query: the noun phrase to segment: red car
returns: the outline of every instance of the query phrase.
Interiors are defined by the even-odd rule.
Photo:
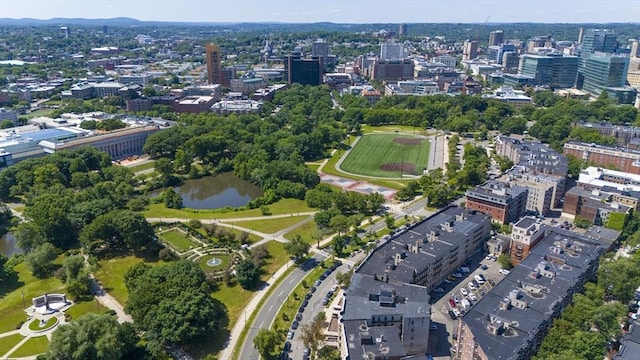
[[[454,299],[453,298],[449,298],[449,303],[452,308],[456,308],[457,305]]]

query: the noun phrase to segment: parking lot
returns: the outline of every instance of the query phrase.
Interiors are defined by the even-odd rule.
[[[453,354],[450,349],[456,342],[454,337],[457,337],[458,316],[449,313],[455,311],[462,315],[471,308],[505,276],[499,273],[500,267],[498,261],[487,259],[479,254],[470,259],[468,265],[469,273],[460,273],[461,277],[450,276],[448,280],[439,285],[442,289],[438,289],[431,292],[432,313],[431,318],[432,324],[437,325],[437,330],[430,331],[429,340],[429,353],[436,359],[450,359]],[[473,282],[475,275],[483,274],[486,280],[482,285],[476,280],[479,286],[474,289],[470,289],[469,282]],[[461,292],[462,287],[467,292],[466,297]],[[454,306],[449,302],[453,299]],[[463,304],[463,300],[469,302]]]

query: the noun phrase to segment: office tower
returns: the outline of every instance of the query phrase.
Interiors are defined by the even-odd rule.
[[[517,72],[520,62],[520,56],[516,53],[518,52],[507,52],[503,54],[502,59],[502,67],[504,72],[508,73],[512,73]]]
[[[620,88],[624,87],[629,66],[629,58],[606,54],[599,53],[597,54],[592,54],[585,60],[584,76],[584,80],[582,89],[592,94],[597,96],[603,91],[611,91],[611,88]]]
[[[596,52],[615,53],[617,46],[617,36],[611,30],[605,29],[588,29],[583,36],[582,49],[582,53],[590,54]]]
[[[301,58],[300,53],[295,53],[297,54],[287,55],[285,63],[285,74],[288,84],[297,83],[304,85],[320,85],[322,82],[322,77],[324,65],[322,57],[315,57],[312,59],[305,59]]]
[[[496,30],[489,33],[489,41],[488,46],[497,46],[503,43],[504,43],[504,34],[503,30]]]
[[[402,37],[407,36],[407,28],[408,28],[407,24],[400,24],[399,27],[399,36]]]
[[[402,44],[388,43],[382,43],[381,46],[380,58],[383,60],[400,59],[404,59],[404,47]]]
[[[520,74],[530,76],[534,78],[533,85],[545,85],[549,86],[553,89],[558,88],[570,88],[574,86],[578,68],[578,58],[574,56],[545,55],[523,54],[520,66]]]
[[[61,32],[63,33],[65,38],[68,38],[69,36],[69,28],[67,26],[63,26],[61,27],[60,28]]]
[[[220,84],[222,80],[221,61],[221,51],[220,47],[212,43],[208,43],[206,46],[206,57],[207,69],[208,83],[213,84]]]
[[[488,47],[486,52],[487,58],[499,64],[502,64],[502,59],[504,54],[508,52],[516,52],[516,47],[511,44],[503,44],[499,46],[492,46]]]
[[[330,53],[329,44],[323,39],[319,39],[312,44],[312,57],[317,59],[317,57],[321,58],[324,66],[324,70],[326,70],[329,64],[333,63],[335,59],[335,56],[331,56]]]
[[[640,57],[640,50],[639,41],[634,39],[631,45],[630,57],[631,57],[635,58]]]
[[[463,60],[471,60],[477,58],[478,42],[474,40],[467,40],[464,42],[463,51]]]

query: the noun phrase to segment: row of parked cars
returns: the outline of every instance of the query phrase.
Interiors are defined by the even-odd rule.
[[[490,279],[487,280],[483,273],[475,275],[473,279],[467,283],[467,287],[461,287],[459,290],[461,297],[455,295],[448,300],[451,309],[448,313],[453,321],[471,306],[478,301],[478,297],[475,292],[477,291],[480,296],[486,295],[482,287],[488,281],[493,287],[496,283]],[[462,309],[462,313],[459,309],[460,306]]]
[[[336,260],[331,267],[328,268],[320,277],[309,290],[302,302],[300,307],[291,325],[291,329],[287,332],[287,340],[292,340],[299,325],[303,318],[303,314],[308,304],[310,299],[322,282],[325,279],[343,263],[340,260]],[[290,341],[286,341],[284,347],[282,356],[283,360],[288,358],[288,354],[291,350],[291,345]],[[335,285],[333,289],[326,294],[323,300],[323,305],[327,304],[333,293],[338,288]]]

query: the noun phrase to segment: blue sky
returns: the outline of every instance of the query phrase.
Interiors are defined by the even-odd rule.
[[[57,17],[109,18],[124,16],[145,20],[178,21],[237,22],[261,22],[268,21],[305,23],[325,21],[345,23],[372,23],[465,22],[482,23],[489,17],[489,22],[563,22],[570,23],[593,22],[597,23],[612,22],[640,22],[640,0],[354,0],[145,0],[0,0],[0,17],[19,18],[27,17],[42,19]]]

